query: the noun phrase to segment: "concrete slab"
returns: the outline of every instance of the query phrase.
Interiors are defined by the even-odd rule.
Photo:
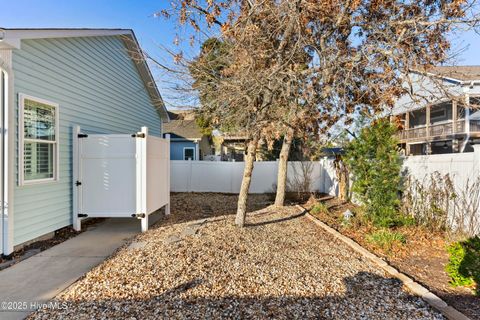
[[[200,227],[200,225],[192,225],[187,227],[182,231],[181,236],[184,237],[192,236],[196,234],[197,234],[198,231]]]
[[[147,242],[141,241],[139,242],[134,242],[130,244],[127,248],[130,250],[136,250],[145,248],[147,246]]]
[[[168,244],[172,244],[178,242],[182,240],[178,235],[174,234],[169,236],[164,240],[164,243],[168,245]]]
[[[0,272],[0,319],[22,319],[35,309],[35,303],[44,303],[53,298],[94,267],[103,261],[130,238],[140,231],[140,221],[136,219],[109,219],[94,228],[62,243],[8,268]],[[9,304],[17,309],[13,312],[5,312]]]

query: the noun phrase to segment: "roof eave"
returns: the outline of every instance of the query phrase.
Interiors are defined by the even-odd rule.
[[[426,75],[426,76],[438,78],[443,80],[461,85],[470,85],[474,84],[476,85],[480,85],[480,79],[476,80],[463,80],[455,78],[440,75],[435,73],[429,72],[424,72],[416,70],[412,70],[409,72],[422,75]]]
[[[141,50],[138,41],[135,36],[132,30],[129,34],[123,35],[122,38],[127,48],[129,54],[132,60],[135,64],[141,76],[147,91],[153,104],[159,113],[163,122],[170,122],[170,118],[169,116],[162,97],[161,96],[153,76],[147,64],[145,56]]]
[[[134,62],[141,77],[153,105],[158,112],[163,122],[169,122],[170,120],[167,110],[157,87],[154,79],[148,66],[144,55],[132,29],[106,29],[66,28],[67,29],[49,28],[37,29],[17,28],[13,29],[0,27],[0,49],[21,49],[21,40],[26,39],[60,38],[77,37],[102,36],[121,36],[126,46],[129,55]]]
[[[75,37],[121,35],[134,33],[131,29],[91,29],[71,28],[67,29],[49,28],[36,29],[18,28],[13,29],[9,28],[0,28],[0,48],[7,49],[21,49],[21,40],[26,39],[58,38]]]

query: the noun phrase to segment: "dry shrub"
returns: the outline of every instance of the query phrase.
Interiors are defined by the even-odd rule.
[[[405,214],[414,218],[419,224],[436,231],[443,231],[463,236],[473,236],[479,231],[480,225],[480,177],[474,180],[468,179],[463,186],[455,185],[453,178],[449,174],[443,175],[438,172],[434,172],[430,176],[426,176],[422,181],[415,179],[410,176],[406,179],[402,200],[402,210]]]
[[[292,163],[293,174],[288,176],[287,189],[288,192],[296,192],[300,194],[306,194],[311,192],[312,188],[312,175],[314,167],[313,162],[309,161],[303,161],[297,162]]]

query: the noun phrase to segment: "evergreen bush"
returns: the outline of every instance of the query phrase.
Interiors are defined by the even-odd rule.
[[[357,197],[365,206],[365,211],[368,218],[378,227],[390,227],[401,224],[403,220],[399,213],[401,181],[401,159],[398,147],[398,141],[395,137],[396,127],[386,119],[380,119],[369,126],[362,129],[358,137],[350,142],[346,148],[346,154],[345,159],[348,166],[353,177],[353,185],[352,190]]]

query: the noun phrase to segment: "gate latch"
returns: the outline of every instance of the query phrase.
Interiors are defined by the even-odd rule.
[[[78,133],[78,138],[84,138],[89,137],[87,136],[89,135],[85,134],[80,133],[79,135]]]
[[[137,138],[145,138],[145,133],[135,133],[137,134],[132,134],[132,137]]]
[[[76,181],[75,184],[77,186],[79,186],[83,184],[79,181]]]
[[[141,218],[145,218],[145,213],[140,213],[138,214],[132,214],[132,217],[140,219]]]

